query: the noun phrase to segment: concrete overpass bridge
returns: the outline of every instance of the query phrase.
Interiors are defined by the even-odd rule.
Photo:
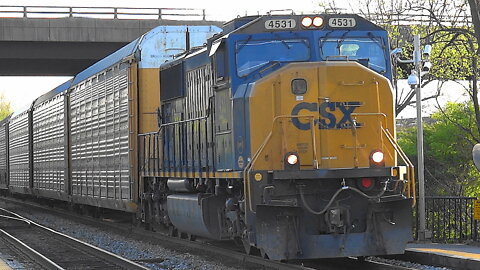
[[[5,6],[0,6],[0,76],[25,76],[34,75],[57,76],[68,76],[76,74],[82,70],[150,30],[159,25],[212,25],[221,26],[222,22],[206,20],[205,10],[191,9],[137,8],[115,8],[103,7],[99,8],[77,7]]]

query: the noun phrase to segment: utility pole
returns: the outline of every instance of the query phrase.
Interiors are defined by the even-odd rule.
[[[414,39],[414,64],[417,76],[418,76],[418,83],[415,88],[416,100],[417,124],[417,147],[418,169],[417,167],[419,189],[418,196],[418,213],[419,217],[418,240],[423,241],[426,239],[425,234],[426,229],[425,206],[425,196],[424,173],[423,129],[423,125],[421,107],[421,85],[422,81],[421,77],[422,67],[422,57],[420,49],[420,36],[415,34]]]
[[[409,63],[414,64],[414,68],[408,78],[408,84],[415,90],[416,98],[417,126],[417,155],[418,159],[417,168],[417,172],[419,188],[417,204],[418,202],[418,210],[419,228],[417,228],[418,234],[418,240],[423,241],[426,239],[425,191],[424,170],[423,133],[423,124],[421,112],[421,77],[422,73],[428,73],[431,67],[431,63],[427,60],[431,52],[431,45],[426,45],[424,48],[423,53],[421,52],[420,35],[415,35],[413,44],[414,46],[413,59],[400,59],[398,56],[402,49],[396,49],[392,52],[398,63]],[[422,54],[426,59],[422,61]]]

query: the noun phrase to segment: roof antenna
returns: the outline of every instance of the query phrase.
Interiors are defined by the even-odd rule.
[[[188,26],[186,29],[186,33],[185,33],[186,35],[185,46],[185,50],[187,53],[190,49],[190,34]]]

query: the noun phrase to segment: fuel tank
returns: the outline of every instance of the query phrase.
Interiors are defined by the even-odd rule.
[[[215,239],[221,239],[220,217],[220,213],[224,207],[225,200],[219,197],[213,195],[191,194],[175,194],[167,196],[167,203],[168,215],[172,224],[181,232],[189,233],[195,235]]]

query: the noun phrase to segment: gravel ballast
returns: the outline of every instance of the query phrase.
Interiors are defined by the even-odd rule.
[[[154,269],[185,270],[191,269],[220,270],[229,270],[242,269],[223,264],[218,258],[215,260],[210,260],[200,256],[186,252],[185,253],[163,247],[159,244],[155,244],[149,241],[141,241],[128,236],[109,231],[73,221],[51,214],[46,213],[42,211],[33,211],[22,206],[17,206],[11,203],[0,202],[0,207],[6,208],[34,221],[58,231],[106,250],[121,256],[130,260],[136,261],[147,267]]]

